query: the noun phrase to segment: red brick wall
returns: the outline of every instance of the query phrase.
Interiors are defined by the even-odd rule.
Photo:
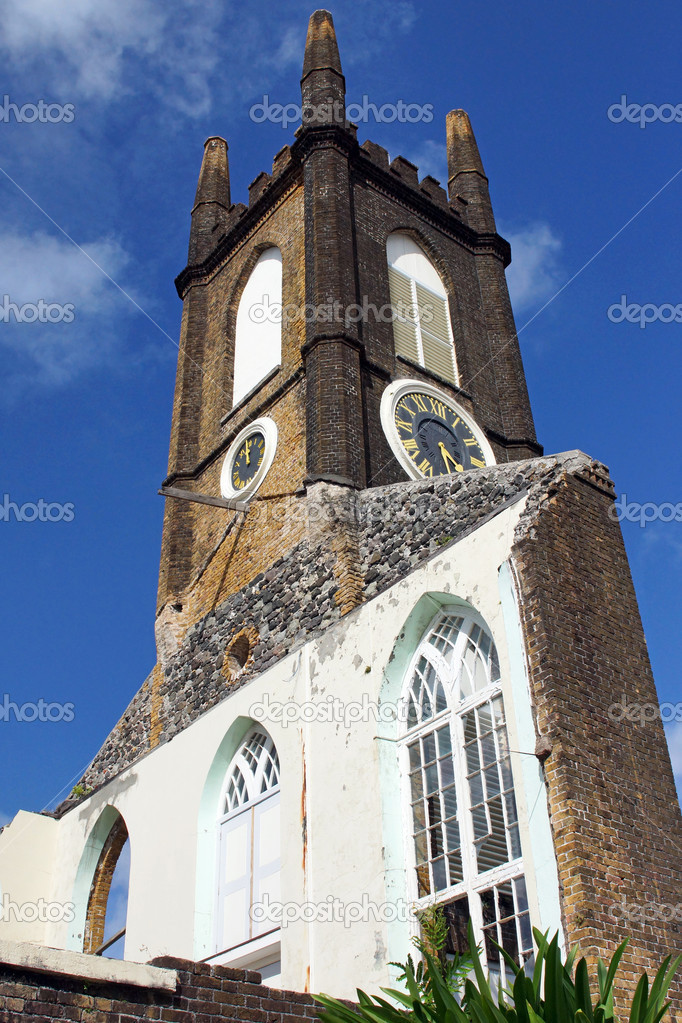
[[[520,584],[522,613],[538,731],[551,739],[552,752],[544,765],[567,936],[584,953],[609,957],[623,937],[632,937],[621,967],[621,990],[632,994],[636,980],[645,968],[651,976],[666,954],[682,952],[682,821],[661,718],[641,723],[623,718],[614,706],[624,699],[627,705],[658,705],[641,620],[619,525],[610,516],[612,497],[579,476],[567,476],[547,492],[543,508],[514,550]],[[677,978],[676,999],[680,1005],[682,978]]]
[[[144,1023],[157,1020],[163,1023],[214,1023],[222,1018],[242,1023],[304,1023],[316,1017],[315,1003],[310,995],[268,988],[260,984],[260,975],[256,973],[198,964],[183,960],[165,958],[152,961],[152,965],[174,969],[178,971],[178,987],[175,994],[146,988],[82,980],[68,975],[33,973],[0,964],[0,1023],[51,1023],[55,1020],[67,1020],[76,1023]]]

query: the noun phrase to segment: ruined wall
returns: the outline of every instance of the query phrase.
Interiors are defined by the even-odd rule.
[[[35,972],[0,962],[0,1023],[51,1023],[55,1020],[67,1020],[76,1023],[144,1023],[154,1020],[164,1023],[213,1023],[221,1018],[241,1023],[303,1023],[316,1018],[315,1002],[310,995],[269,988],[260,984],[260,973],[218,967],[176,959],[165,958],[152,961],[151,965],[177,971],[177,990],[173,992],[110,981],[103,981],[55,972]],[[116,973],[116,963],[112,963],[112,974]]]

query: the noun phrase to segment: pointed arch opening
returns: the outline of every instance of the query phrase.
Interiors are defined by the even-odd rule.
[[[493,942],[500,944],[519,964],[532,965],[533,943],[499,661],[493,638],[484,620],[471,608],[453,604],[440,609],[423,634],[404,674],[401,700],[399,754],[408,845],[409,893],[419,910],[436,903],[442,906],[448,926],[450,952],[467,948],[467,926],[470,920],[477,938],[483,945],[492,981],[507,983],[509,970]]]

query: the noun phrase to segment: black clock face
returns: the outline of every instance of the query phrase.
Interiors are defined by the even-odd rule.
[[[476,437],[457,411],[446,402],[430,395],[416,390],[405,393],[395,405],[394,420],[400,441],[406,453],[422,476],[438,476],[486,466],[486,457]]]
[[[236,491],[241,491],[253,480],[262,464],[265,452],[265,438],[263,432],[255,431],[244,440],[233,460],[231,470],[231,479],[232,485]]]

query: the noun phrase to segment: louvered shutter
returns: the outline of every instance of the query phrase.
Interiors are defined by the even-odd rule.
[[[422,362],[420,355],[416,317],[416,303],[411,279],[391,266],[388,267],[391,302],[393,313],[393,328],[396,354],[418,364]]]
[[[423,364],[426,369],[453,383],[457,382],[454,358],[454,348],[450,332],[448,308],[446,300],[415,281],[416,292],[420,323],[423,354]]]

